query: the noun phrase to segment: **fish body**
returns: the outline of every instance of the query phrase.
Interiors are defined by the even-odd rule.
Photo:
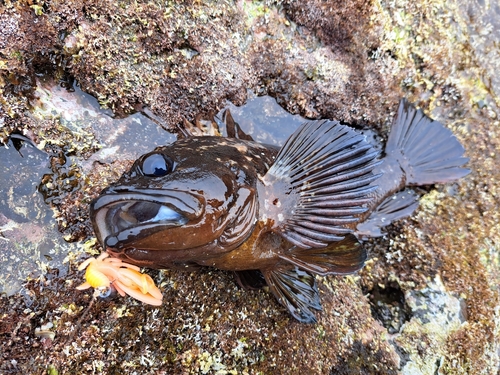
[[[154,268],[190,269],[207,266],[235,272],[238,281],[243,287],[258,288],[267,284],[279,301],[301,322],[315,322],[312,310],[321,310],[314,274],[347,274],[360,270],[368,256],[357,238],[382,235],[381,229],[392,221],[411,214],[418,205],[418,197],[407,186],[451,181],[469,173],[461,166],[468,160],[462,157],[464,150],[452,133],[442,125],[431,120],[402,100],[383,158],[361,133],[336,121],[310,121],[298,128],[281,149],[245,139],[199,136],[182,139],[140,157],[117,182],[104,190],[91,206],[91,216],[98,240],[110,255],[139,266]]]

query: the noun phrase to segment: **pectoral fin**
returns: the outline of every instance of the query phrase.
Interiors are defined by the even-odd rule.
[[[320,275],[335,274],[343,275],[355,272],[362,268],[367,258],[367,253],[363,246],[358,241],[354,235],[348,234],[342,241],[334,242],[323,248],[311,249],[293,248],[286,254],[279,255],[281,258],[303,269]]]
[[[353,224],[359,220],[358,215],[366,211],[366,204],[372,200],[371,194],[377,187],[370,184],[379,177],[372,173],[373,168],[380,163],[377,159],[378,153],[366,140],[364,136],[353,129],[334,121],[311,121],[301,126],[288,140],[280,151],[275,162],[264,177],[262,186],[259,187],[261,218],[270,219],[276,224],[273,230],[297,246],[304,248],[314,248],[323,247],[332,242],[342,240],[346,234],[352,232]]]
[[[265,279],[270,289],[282,305],[286,307],[293,316],[299,321],[303,323],[315,323],[316,319],[313,313],[310,309],[321,310],[319,295],[314,276],[307,272],[294,267],[293,269],[277,270],[267,270],[263,271]]]

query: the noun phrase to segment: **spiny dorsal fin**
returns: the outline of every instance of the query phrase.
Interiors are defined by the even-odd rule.
[[[286,307],[293,316],[299,321],[303,323],[315,323],[316,319],[313,313],[310,309],[321,310],[319,295],[314,276],[307,272],[296,268],[283,270],[277,269],[263,271],[265,279],[270,289],[281,304]]]
[[[364,136],[353,129],[338,121],[311,121],[304,124],[290,137],[280,151],[274,163],[262,180],[263,185],[259,186],[260,216],[262,220],[274,220],[273,230],[297,246],[304,248],[313,248],[324,247],[329,243],[342,240],[345,234],[352,232],[349,228],[359,220],[358,215],[366,211],[365,205],[373,199],[369,196],[377,187],[369,185],[378,178],[371,170],[380,163],[377,159],[378,153],[366,140]]]
[[[320,275],[335,274],[343,275],[350,274],[359,270],[363,267],[367,257],[367,252],[357,239],[353,234],[348,234],[342,241],[334,242],[323,248],[311,249],[292,248],[287,254],[281,254],[279,257],[303,269]]]
[[[233,118],[231,113],[229,109],[226,109],[222,114],[222,122],[226,125],[227,137],[245,140],[253,141],[253,138],[242,130],[240,126]]]

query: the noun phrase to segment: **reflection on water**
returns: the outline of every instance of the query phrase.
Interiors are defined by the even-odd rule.
[[[9,295],[18,290],[28,275],[39,275],[51,267],[57,266],[61,269],[63,259],[71,246],[62,239],[52,218],[52,211],[44,202],[42,197],[37,191],[37,186],[41,180],[43,175],[48,172],[49,156],[26,142],[15,139],[10,139],[7,144],[0,148],[0,224],[0,291]]]

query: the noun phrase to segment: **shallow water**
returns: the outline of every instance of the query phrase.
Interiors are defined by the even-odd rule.
[[[48,155],[28,143],[13,139],[9,140],[7,144],[0,148],[0,213],[0,291],[9,295],[20,289],[22,281],[30,274],[36,276],[44,272],[48,267],[61,266],[64,256],[60,256],[59,249],[66,244],[57,231],[56,224],[52,217],[52,211],[44,202],[43,198],[37,191],[37,186],[44,174],[50,171],[48,167],[49,159]]]
[[[47,197],[47,189],[45,185],[46,200],[38,191],[44,176],[53,176],[54,173],[49,166],[51,156],[28,142],[12,139],[0,149],[0,292],[10,295],[20,290],[24,281],[44,275],[50,269],[56,269],[59,276],[64,276],[68,270],[65,264],[70,254],[81,252],[82,243],[67,243],[58,229],[53,210],[46,204],[58,195]],[[100,149],[87,160],[77,154],[66,154],[63,168],[69,169],[73,165],[77,165],[84,173],[89,171],[95,161],[109,163],[115,160],[133,159],[159,145],[173,141],[175,137],[141,114],[135,114],[123,119],[114,119],[109,112],[101,109],[93,97],[83,92],[76,85],[73,91],[69,91],[51,82],[38,82],[37,97],[33,111],[33,117],[40,119],[52,119],[57,126],[65,127],[74,139],[82,139],[100,144]],[[81,186],[76,184],[74,188]]]

